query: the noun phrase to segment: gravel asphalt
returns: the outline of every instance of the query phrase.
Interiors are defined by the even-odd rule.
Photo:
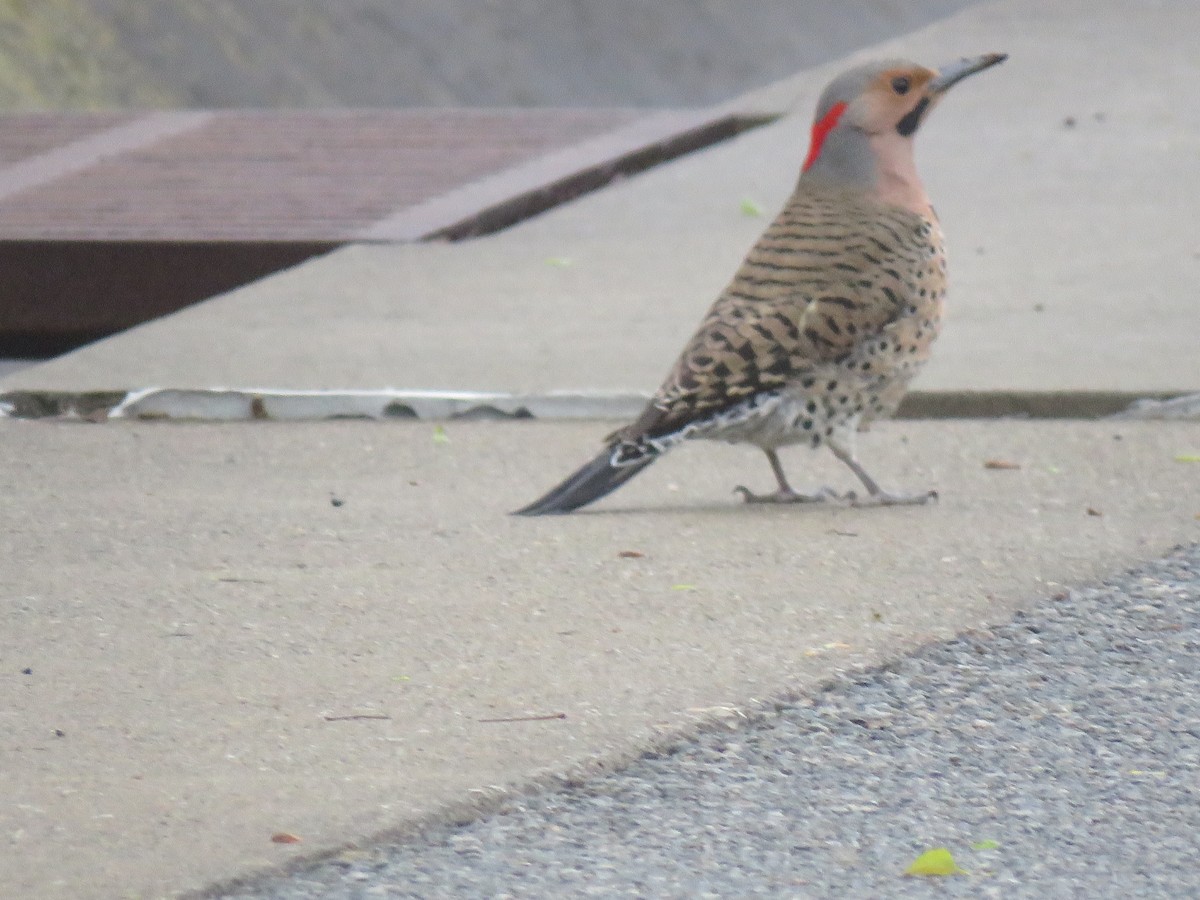
[[[1064,593],[1002,626],[929,647],[879,669],[851,673],[739,730],[714,730],[614,774],[569,789],[515,800],[506,811],[469,825],[436,829],[408,842],[353,852],[288,877],[268,880],[229,896],[248,898],[487,897],[1004,897],[1200,897],[1200,544],[1103,583]],[[945,846],[965,874],[908,877],[903,872],[919,854]]]

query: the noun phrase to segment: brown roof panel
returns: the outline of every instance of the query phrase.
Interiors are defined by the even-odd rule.
[[[530,110],[372,110],[215,113],[191,128],[95,161],[0,199],[0,239],[198,241],[347,241],[379,220],[483,176],[620,127],[647,114],[629,110]],[[6,133],[25,129],[45,139],[54,130],[50,123],[29,117],[4,117]],[[89,117],[72,117],[61,133],[83,129]],[[0,193],[5,182],[0,168]]]
[[[55,148],[126,123],[137,117],[136,113],[115,113],[78,114],[77,115],[56,113],[11,113],[0,116],[0,167],[4,167]]]
[[[354,241],[393,242],[464,238],[502,228],[609,182],[737,133],[761,121],[712,110],[654,111],[586,109],[407,110],[163,111],[128,114],[0,114],[0,316],[0,356],[46,356],[172,311]]]

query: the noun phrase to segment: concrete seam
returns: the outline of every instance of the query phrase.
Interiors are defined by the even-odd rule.
[[[239,421],[315,421],[337,419],[404,420],[536,419],[549,421],[628,420],[641,413],[650,395],[636,392],[562,391],[531,393],[386,389],[370,390],[302,390],[235,388],[190,389],[146,388],[132,391],[98,391],[84,392],[15,390],[0,394],[0,417],[23,419],[74,419],[100,422],[113,419],[228,422]],[[1200,393],[1170,392],[1149,397],[1140,393],[1100,391],[1050,392],[980,391],[910,392],[897,418],[1049,418],[1200,419]]]

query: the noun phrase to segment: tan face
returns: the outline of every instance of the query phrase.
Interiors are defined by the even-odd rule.
[[[906,136],[914,132],[927,111],[934,105],[940,95],[930,90],[930,85],[938,73],[922,66],[912,65],[886,69],[873,78],[861,95],[852,102],[848,111],[854,124],[861,130],[871,135],[882,134],[895,130]]]

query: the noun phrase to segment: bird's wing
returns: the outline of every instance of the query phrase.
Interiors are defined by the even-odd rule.
[[[879,334],[906,313],[912,293],[913,247],[928,246],[928,222],[911,212],[874,205],[862,208],[797,196],[766,231],[714,305],[639,419],[613,436],[624,441],[669,434],[693,421],[735,405],[755,394],[798,381],[820,365],[844,359],[864,340]]]

